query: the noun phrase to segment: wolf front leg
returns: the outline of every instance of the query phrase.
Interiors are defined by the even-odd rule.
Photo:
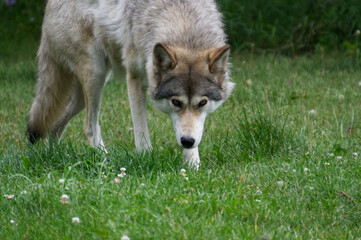
[[[196,148],[186,149],[183,150],[183,155],[184,159],[189,166],[195,168],[197,171],[199,168],[200,164],[200,160],[198,151],[198,147],[194,147]]]
[[[103,151],[107,153],[101,134],[99,122],[100,109],[102,100],[102,94],[105,83],[105,78],[106,74],[105,67],[105,62],[104,64],[104,69],[100,68],[97,71],[90,66],[84,65],[81,73],[79,79],[83,89],[85,105],[86,107],[86,115],[84,129],[88,141],[91,146],[102,149]],[[98,66],[102,66],[99,63]],[[99,74],[95,74],[96,71]]]
[[[127,82],[128,94],[131,110],[134,132],[135,144],[138,151],[145,151],[143,150],[150,151],[152,148],[149,133],[147,119],[146,92],[146,87],[144,86],[141,74],[133,74],[128,71],[127,74]]]

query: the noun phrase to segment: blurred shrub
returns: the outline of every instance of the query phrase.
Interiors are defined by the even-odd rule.
[[[42,18],[46,3],[46,1],[42,0],[33,1],[23,0],[0,0],[0,39],[5,40],[17,41],[19,37],[20,38],[27,36],[36,36],[40,39],[40,33]]]
[[[278,51],[295,54],[311,51],[321,51],[342,50],[354,54],[358,54],[360,49],[355,31],[361,28],[361,0],[302,0],[298,1],[288,0],[216,0],[224,14],[226,28],[233,50],[261,50]],[[40,37],[41,22],[46,0],[29,1],[25,0],[0,0],[0,39],[13,41],[24,36]]]
[[[355,32],[361,28],[361,0],[304,0],[300,1],[288,0],[273,0],[269,1],[259,0],[218,0],[220,7],[224,14],[227,31],[231,45],[235,48],[240,50],[247,49],[257,49],[295,53],[318,50],[318,51],[343,50],[354,53],[359,52],[359,46]]]

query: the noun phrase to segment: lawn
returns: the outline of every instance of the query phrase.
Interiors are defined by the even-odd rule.
[[[125,234],[131,239],[361,239],[361,73],[360,62],[355,57],[343,54],[305,55],[291,58],[274,54],[240,54],[232,56],[232,77],[236,87],[230,99],[206,120],[205,131],[200,148],[201,166],[199,171],[190,170],[182,161],[181,150],[177,145],[170,118],[149,105],[149,126],[154,149],[151,153],[141,154],[135,152],[129,104],[127,98],[125,81],[110,81],[105,88],[100,122],[105,143],[109,152],[108,156],[88,146],[83,131],[84,111],[72,120],[60,144],[41,142],[34,147],[29,145],[25,136],[26,116],[34,96],[37,40],[30,40],[9,51],[1,44],[3,53],[0,62],[0,203],[0,239],[119,239]],[[126,175],[122,178],[117,177],[122,167],[126,167]],[[186,178],[180,174],[182,168],[186,169]],[[73,221],[73,217],[78,217],[81,222]]]

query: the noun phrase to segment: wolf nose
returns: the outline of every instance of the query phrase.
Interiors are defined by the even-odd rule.
[[[183,147],[187,148],[191,148],[194,144],[195,143],[195,139],[190,137],[183,137],[181,138],[181,142],[183,146]]]

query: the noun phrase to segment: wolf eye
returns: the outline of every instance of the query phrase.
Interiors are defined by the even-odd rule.
[[[179,100],[173,99],[172,102],[173,105],[180,108],[182,107],[182,104]]]
[[[199,102],[198,107],[200,108],[206,105],[207,104],[207,100],[203,100]]]

